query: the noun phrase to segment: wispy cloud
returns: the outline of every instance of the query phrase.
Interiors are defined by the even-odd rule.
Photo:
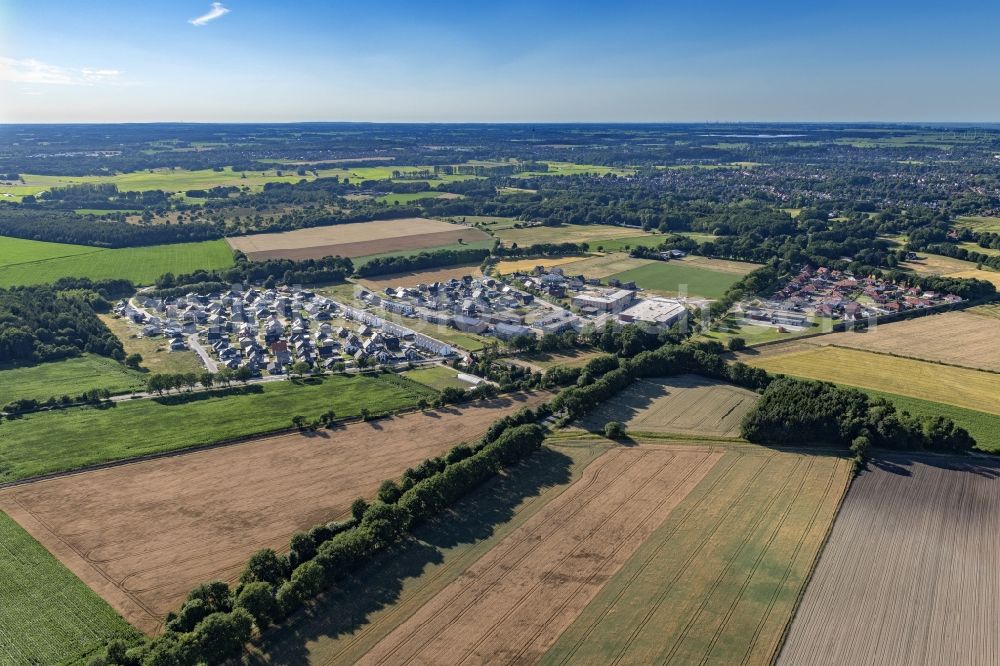
[[[200,27],[230,12],[230,10],[224,7],[221,2],[213,2],[209,11],[205,14],[196,18],[190,19],[188,22],[196,26]]]
[[[18,59],[0,56],[0,81],[35,84],[58,85],[89,85],[105,83],[112,83],[118,81],[121,74],[120,70],[86,68],[78,69],[49,64],[33,59]]]

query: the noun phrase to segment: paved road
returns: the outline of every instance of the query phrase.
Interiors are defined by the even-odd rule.
[[[201,344],[198,339],[197,333],[188,335],[187,340],[189,347],[198,354],[208,371],[214,373],[218,372],[218,365],[210,356]]]

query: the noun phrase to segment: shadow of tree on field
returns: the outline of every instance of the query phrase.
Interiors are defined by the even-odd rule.
[[[968,473],[990,479],[1000,478],[1000,459],[989,458],[984,456],[935,454],[919,452],[891,452],[871,461],[872,465],[878,469],[905,476],[909,476],[913,474],[912,468],[918,464],[930,467]]]
[[[267,656],[255,655],[247,661],[253,664],[300,664],[309,662],[309,643],[325,638],[338,639],[363,628],[373,614],[398,602],[405,584],[423,575],[428,567],[444,562],[444,550],[465,544],[474,544],[493,535],[497,528],[513,518],[516,509],[525,499],[537,496],[544,490],[570,481],[572,460],[564,454],[544,448],[528,460],[474,491],[442,516],[417,527],[411,539],[385,554],[326,594],[314,605],[301,612],[285,626],[266,635],[260,649]]]

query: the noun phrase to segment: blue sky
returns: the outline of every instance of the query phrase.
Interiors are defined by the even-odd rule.
[[[357,120],[362,121],[719,121],[798,120],[999,121],[1000,117],[1000,42],[994,33],[1000,22],[1000,3],[955,1],[777,2],[756,1],[566,2],[340,1],[267,2],[250,0],[94,1],[0,0],[0,122],[239,121]]]

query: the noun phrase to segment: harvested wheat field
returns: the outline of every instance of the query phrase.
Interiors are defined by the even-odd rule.
[[[847,496],[777,663],[793,665],[854,665],[933,666],[945,664],[988,665],[1000,663],[1000,637],[996,622],[1000,583],[996,565],[1000,555],[1000,468],[993,460],[934,457],[892,457],[877,462],[856,480]]]
[[[722,451],[696,447],[639,447],[613,449],[586,468],[582,478],[526,521],[373,647],[358,663],[367,664],[428,663],[532,663],[537,662],[607,582],[722,457]]]
[[[574,256],[562,257],[538,258],[511,260],[503,260],[497,263],[496,268],[497,272],[501,275],[506,275],[518,272],[526,273],[530,272],[537,266],[541,266],[547,269],[579,261],[582,257]]]
[[[367,277],[360,280],[364,285],[373,290],[381,290],[388,287],[414,287],[420,284],[428,284],[446,281],[452,279],[460,279],[464,276],[471,276],[475,278],[482,277],[482,272],[478,264],[457,266],[393,274],[375,277]]]
[[[251,553],[265,546],[284,551],[293,532],[343,516],[355,497],[372,496],[383,479],[398,477],[407,468],[481,434],[497,417],[541,402],[548,396],[541,393],[507,397],[463,407],[411,414],[312,434],[288,435],[59,477],[0,490],[0,507],[138,628],[151,634],[196,584],[217,579],[235,581]]]
[[[808,453],[781,452],[748,446],[731,448],[597,595],[540,661],[546,664],[771,664],[850,479],[850,466],[845,459]]]
[[[995,319],[970,312],[950,312],[874,326],[865,332],[843,332],[812,338],[807,341],[816,344],[827,344],[876,352],[886,353],[984,370],[1000,371],[1000,328]]]
[[[581,421],[581,425],[589,430],[600,431],[608,421],[622,421],[630,431],[656,433],[673,433],[699,435],[709,437],[739,437],[741,419],[760,397],[755,392],[728,384],[694,375],[686,375],[662,379],[641,380],[602,404]]]
[[[489,240],[491,236],[478,229],[425,218],[406,218],[318,227],[278,233],[268,233],[228,238],[227,241],[234,250],[240,250],[254,260],[281,258],[297,260],[330,256],[357,257],[407,250],[420,250],[455,244],[461,239],[465,243]]]
[[[924,361],[839,347],[810,345],[803,341],[787,345],[777,345],[760,355],[742,355],[741,360],[750,365],[762,368],[769,372],[825,381],[946,404],[993,414],[1000,414],[1000,375],[973,369],[942,365]]]

